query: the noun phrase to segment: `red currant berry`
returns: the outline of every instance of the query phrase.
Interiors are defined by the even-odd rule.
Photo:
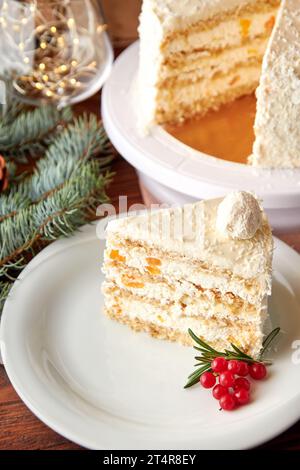
[[[236,402],[234,396],[231,395],[227,393],[228,394],[223,395],[219,401],[220,406],[223,410],[230,411],[234,409],[236,405]]]
[[[240,361],[240,369],[238,375],[243,376],[241,377],[246,377],[249,373],[249,367],[247,363],[243,361]]]
[[[228,363],[228,370],[234,374],[239,374],[240,366],[240,361],[236,360],[229,360]]]
[[[260,363],[254,363],[250,365],[249,369],[249,373],[252,378],[256,380],[261,380],[265,378],[267,374],[267,370],[264,364]]]
[[[200,380],[200,382],[203,387],[208,389],[214,387],[214,386],[216,383],[216,378],[213,373],[209,372],[205,372],[201,375]]]
[[[211,366],[213,371],[217,373],[220,373],[226,370],[227,370],[227,360],[223,357],[216,357],[212,362]]]
[[[236,378],[233,386],[234,390],[244,389],[246,390],[250,390],[250,384],[249,380],[243,377],[240,377]]]
[[[219,383],[224,387],[229,388],[233,386],[235,379],[234,375],[229,371],[224,371],[226,372],[222,372],[219,377]]]
[[[244,388],[239,388],[241,389],[237,389],[234,393],[234,397],[236,401],[239,405],[244,405],[248,403],[250,399],[250,395],[249,391]]]
[[[228,389],[224,387],[221,385],[217,384],[213,389],[212,393],[214,398],[218,400],[220,400],[223,395],[228,394]]]

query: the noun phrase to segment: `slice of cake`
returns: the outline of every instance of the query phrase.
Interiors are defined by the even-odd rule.
[[[264,58],[260,85],[257,91],[257,111],[255,125],[256,138],[253,149],[253,154],[249,161],[255,166],[262,167],[270,167],[291,168],[300,167],[300,132],[299,127],[300,115],[300,0],[284,0],[271,40]]]
[[[209,109],[214,109],[243,95],[252,93],[258,85],[261,71],[261,64],[275,20],[280,0],[144,0],[140,20],[140,61],[138,83],[140,102],[140,127],[147,128],[154,124],[164,124],[177,123],[197,115],[204,115]]]
[[[102,287],[105,298],[105,311],[108,316],[137,330],[146,331],[156,337],[191,344],[188,327],[217,349],[223,349],[234,343],[255,357],[262,346],[264,325],[267,315],[267,297],[271,291],[272,236],[269,224],[256,199],[250,193],[238,192],[229,194],[225,199],[208,200],[178,208],[167,209],[110,221],[107,231],[107,243],[103,270],[107,277]]]

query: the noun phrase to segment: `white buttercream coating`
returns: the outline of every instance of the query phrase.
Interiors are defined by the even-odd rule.
[[[263,221],[261,229],[257,231],[253,238],[246,240],[238,240],[225,237],[216,229],[217,208],[223,199],[214,199],[186,205],[182,207],[161,210],[154,212],[148,212],[144,214],[111,221],[107,226],[108,238],[112,235],[141,243],[145,243],[149,246],[186,257],[191,260],[197,260],[222,269],[227,269],[244,278],[251,278],[266,274],[271,272],[271,264],[273,243],[269,224],[265,214],[263,212]]]
[[[217,213],[216,226],[218,231],[226,237],[239,240],[245,240],[253,238],[259,228],[261,228],[262,222],[262,211],[256,198],[251,193],[242,191],[236,191],[227,195],[219,205]]]
[[[257,111],[255,123],[255,132],[256,138],[253,148],[253,154],[250,158],[250,162],[256,167],[287,168],[300,167],[300,129],[299,124],[300,114],[300,0],[284,0],[268,47],[264,57],[260,85],[257,91]]]
[[[238,8],[242,8],[247,5],[256,3],[256,0],[144,0],[144,4],[151,6],[151,7],[159,19],[164,29],[169,30],[195,23],[198,21],[204,21],[214,16],[228,11],[232,11]]]

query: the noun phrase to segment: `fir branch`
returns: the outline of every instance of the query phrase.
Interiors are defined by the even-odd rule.
[[[26,154],[35,157],[45,150],[45,146],[51,136],[56,131],[59,124],[64,124],[72,119],[72,113],[70,108],[64,108],[61,112],[52,106],[45,106],[34,110],[20,113],[13,118],[13,115],[18,112],[12,109],[8,113],[8,117],[4,118],[0,123],[0,153],[4,154],[6,158],[12,158],[22,161],[26,160]]]
[[[35,203],[46,198],[55,191],[60,189],[66,180],[70,178],[74,172],[80,171],[79,166],[85,163],[84,162],[101,154],[101,158],[99,158],[99,172],[106,167],[111,161],[113,157],[110,144],[103,128],[100,127],[96,117],[92,115],[76,119],[56,138],[43,157],[37,162],[35,171],[18,185],[14,186],[10,194],[0,196],[0,222],[6,218],[14,216],[19,208],[23,208],[28,206],[30,202]]]
[[[24,191],[14,191],[6,193],[0,195],[0,223],[5,219],[16,215],[17,211],[24,208],[29,206],[31,202],[27,195]]]
[[[33,202],[35,202],[47,196],[53,191],[64,183],[64,181],[72,176],[73,172],[77,170],[81,162],[88,160],[101,153],[100,166],[102,169],[111,162],[112,156],[106,134],[100,131],[98,122],[96,117],[92,115],[82,117],[75,120],[73,124],[69,125],[49,148],[44,158],[38,161],[36,170],[30,179],[24,182],[25,187],[24,191]]]
[[[27,260],[22,256],[20,256],[16,261],[9,263],[8,263],[2,267],[0,271],[1,275],[1,276],[5,276],[5,279],[14,282],[17,278],[19,274],[19,271],[23,270],[26,266],[29,260],[28,258]]]
[[[50,241],[72,235],[77,228],[87,222],[88,218],[86,211],[87,204],[91,207],[102,201],[106,201],[105,188],[112,178],[112,174],[101,175],[99,161],[92,161],[80,166],[78,171],[58,190],[47,198],[18,212],[12,218],[4,219],[0,225],[0,237],[3,241],[0,252],[0,275],[6,276],[9,269],[16,267],[16,263],[20,262],[20,257],[24,259],[24,253],[31,249],[40,239]]]
[[[29,248],[34,232],[35,234],[34,220],[32,216],[32,207],[28,207],[16,213],[11,219],[4,219],[0,225],[0,238],[2,242],[0,251],[0,275],[3,275],[1,268],[7,270],[6,264],[10,268],[13,260],[25,250]]]
[[[11,288],[13,284],[13,282],[4,281],[6,282],[4,282],[0,281],[0,312],[2,311],[5,301],[9,294]]]
[[[22,111],[24,111],[24,106],[21,102],[17,101],[13,101],[9,103],[8,103],[6,108],[7,108],[5,113],[4,114],[1,118],[0,124],[0,128],[3,127],[11,125]]]
[[[11,286],[12,283],[8,282],[0,282],[0,302],[4,300],[7,296],[10,290]]]
[[[108,200],[104,190],[106,184],[110,181],[112,175],[108,173],[104,175],[99,174],[99,163],[94,161],[82,166],[81,171],[76,173],[62,188],[37,205],[38,210],[43,210],[45,214],[50,214],[38,229],[41,239],[51,241],[61,237],[67,237],[72,235],[78,227],[82,225],[88,221],[86,210],[88,202],[90,208],[95,206],[96,202]]]
[[[10,183],[16,179],[17,166],[15,162],[10,160],[11,161],[6,161],[7,171],[8,171],[9,179]]]
[[[82,225],[95,216],[95,209],[99,203],[108,201],[105,190],[113,175],[108,170],[108,166],[114,156],[112,148],[102,126],[94,116],[84,115],[70,122],[72,114],[68,108],[60,112],[51,106],[32,110],[13,102],[0,122],[0,152],[5,155],[10,174],[10,188],[0,195],[0,313],[13,281],[34,255],[38,253],[42,247],[58,238],[70,236]],[[40,157],[32,173],[28,175],[24,172],[20,174],[16,173],[16,164],[31,157]]]

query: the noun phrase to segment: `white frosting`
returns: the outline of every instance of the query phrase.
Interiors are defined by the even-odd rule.
[[[108,238],[113,236],[146,244],[150,247],[180,255],[189,259],[203,262],[221,269],[231,270],[233,274],[247,278],[257,277],[261,274],[269,278],[271,268],[272,250],[273,246],[271,232],[266,216],[263,213],[263,221],[261,230],[257,230],[254,238],[247,240],[238,240],[224,237],[216,228],[217,209],[222,199],[214,199],[199,202],[194,204],[188,204],[182,207],[161,210],[111,221],[107,226]]]
[[[217,212],[216,227],[224,236],[234,239],[241,240],[245,240],[253,238],[257,231],[262,225],[262,211],[256,198],[250,193],[242,191],[233,192],[226,196],[219,205]]]
[[[144,0],[143,4],[150,7],[155,13],[159,19],[162,25],[164,30],[169,31],[192,24],[198,21],[204,21],[214,16],[228,11],[232,11],[238,8],[242,8],[247,5],[255,5],[257,0]]]
[[[250,158],[252,165],[260,167],[283,168],[291,168],[300,167],[300,129],[299,124],[300,116],[300,0],[284,0],[264,59],[260,85],[257,91],[257,111],[255,125],[256,138],[253,149],[253,154]]]

